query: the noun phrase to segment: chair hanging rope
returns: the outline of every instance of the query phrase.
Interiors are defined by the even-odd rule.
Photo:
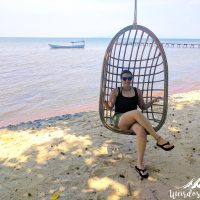
[[[135,0],[135,4],[134,15],[134,21],[133,25],[137,25],[137,0]]]
[[[139,88],[142,92],[145,103],[153,99],[158,96],[162,97],[163,100],[151,106],[148,110],[142,111],[152,124],[155,130],[158,131],[164,123],[167,115],[168,97],[168,66],[166,56],[162,45],[154,33],[145,27],[137,24],[137,1],[135,0],[135,7],[134,24],[126,27],[119,31],[113,38],[107,48],[105,54],[102,68],[101,81],[99,105],[99,112],[101,120],[104,126],[110,130],[118,133],[127,134],[135,134],[132,132],[126,132],[118,129],[113,126],[113,120],[114,108],[111,110],[107,110],[103,105],[103,101],[108,101],[109,95],[114,88],[122,86],[121,85],[120,75],[123,70],[127,69],[133,73],[133,79],[132,83],[134,87]]]

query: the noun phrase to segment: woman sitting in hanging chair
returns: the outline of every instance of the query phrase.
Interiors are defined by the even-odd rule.
[[[158,97],[149,102],[145,104],[142,96],[142,92],[138,89],[132,86],[132,81],[133,75],[129,70],[125,70],[121,72],[122,87],[113,89],[109,97],[109,101],[104,103],[105,107],[110,110],[115,106],[115,113],[113,117],[114,123],[116,127],[120,129],[125,131],[130,130],[135,132],[137,139],[136,138],[137,144],[137,164],[135,167],[136,170],[142,178],[148,178],[148,173],[144,165],[144,154],[146,146],[147,140],[147,131],[157,142],[157,146],[161,148],[166,151],[172,150],[175,147],[172,145],[157,134],[147,118],[137,109],[137,105],[142,110],[146,110],[155,102],[159,101],[160,97]]]

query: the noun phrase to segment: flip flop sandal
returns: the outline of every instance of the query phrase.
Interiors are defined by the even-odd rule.
[[[165,143],[161,145],[160,145],[157,143],[156,145],[166,151],[169,151],[173,149],[174,147],[174,145],[170,146],[172,147],[167,148],[164,146],[169,145],[171,144],[168,142],[166,143]]]
[[[140,169],[136,166],[135,165],[135,169],[139,174],[142,179],[144,178],[148,178],[149,176],[148,172],[147,174],[143,174],[140,172],[144,172],[143,173],[147,171],[147,169],[142,170],[144,169]]]

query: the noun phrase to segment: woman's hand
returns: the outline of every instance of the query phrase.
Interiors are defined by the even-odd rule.
[[[113,106],[114,107],[116,100],[116,98],[118,94],[118,89],[116,88],[112,90],[109,97],[109,100],[107,101],[104,100],[103,102],[103,106],[108,110],[112,110]]]
[[[103,106],[106,108],[108,104],[107,101],[103,101]]]
[[[103,106],[108,110],[112,109],[109,107],[111,106],[109,106],[107,101],[103,101]]]

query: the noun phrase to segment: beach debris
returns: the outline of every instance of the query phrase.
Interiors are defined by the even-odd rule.
[[[100,193],[97,197],[97,200],[105,200],[105,199]]]
[[[28,195],[30,197],[33,195],[29,192]]]
[[[16,126],[14,125],[8,125],[7,127],[3,127],[3,128],[7,128],[11,130],[15,130]]]
[[[153,171],[158,173],[159,171],[160,173],[160,169],[156,168],[151,166],[152,167],[148,167]]]
[[[60,152],[61,155],[67,155],[63,152]]]
[[[120,178],[124,178],[126,177],[122,174],[120,174],[119,176]]]
[[[107,148],[107,152],[109,157],[114,155],[114,156],[118,158],[118,156],[120,152],[119,146],[117,146],[122,144],[120,143],[113,142],[112,144],[115,144],[113,145],[109,145]],[[121,154],[120,157],[119,155],[120,159],[122,158]],[[118,145],[114,145],[116,144],[118,144]]]
[[[117,153],[119,154],[115,154],[113,158],[115,160],[120,160],[124,158],[124,155],[121,153]]]
[[[80,112],[82,113],[68,114],[47,118],[34,120],[34,121],[21,122],[16,124],[17,125],[11,125],[11,124],[6,126],[0,127],[2,128],[6,128],[10,130],[12,130],[23,129],[21,130],[29,129],[29,128],[33,130],[44,128],[46,126],[50,127],[58,121],[62,121],[70,119],[70,118],[79,117],[83,116],[84,112]]]
[[[156,195],[157,190],[155,190],[151,189],[154,199],[159,200],[157,196]]]
[[[132,184],[128,183],[128,192],[127,196],[132,196],[132,192],[131,185]]]
[[[113,166],[114,166],[116,165],[116,161],[113,159],[108,159],[110,160],[105,160],[104,159],[103,164],[108,167]]]
[[[49,200],[57,200],[58,199],[60,195],[59,192],[54,192]]]

